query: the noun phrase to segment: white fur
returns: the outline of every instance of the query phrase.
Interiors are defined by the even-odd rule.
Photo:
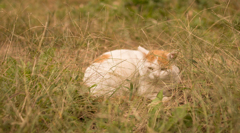
[[[161,65],[158,64],[156,59],[154,62],[149,62],[144,58],[149,51],[139,45],[138,50],[126,50],[122,49],[120,50],[116,50],[104,53],[103,55],[109,54],[111,57],[99,63],[96,62],[92,64],[86,69],[85,74],[83,80],[87,86],[92,87],[90,91],[93,95],[97,96],[117,94],[121,94],[128,91],[129,85],[131,81],[135,86],[137,93],[142,96],[152,99],[156,98],[157,95],[160,90],[168,90],[173,88],[175,84],[179,83],[180,79],[179,74],[179,68],[172,64],[172,69],[161,70]],[[167,57],[172,59],[172,54]],[[151,70],[148,69],[151,68]]]

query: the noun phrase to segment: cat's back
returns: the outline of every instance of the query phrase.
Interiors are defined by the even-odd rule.
[[[103,54],[94,60],[92,65],[105,65],[109,66],[119,64],[130,63],[136,65],[137,65],[137,63],[141,60],[142,60],[144,55],[139,51],[135,50],[119,49],[117,50],[115,50],[103,53]]]
[[[115,50],[104,53],[95,59],[91,65],[85,70],[84,78],[83,80],[86,84],[86,85],[90,86],[96,83],[103,83],[103,82],[107,84],[116,84],[122,82],[120,81],[130,77],[131,77],[138,73],[137,70],[139,63],[140,65],[144,55],[140,52],[136,50],[118,49],[120,50]],[[112,81],[110,80],[114,80],[114,82]]]
[[[115,50],[104,53],[103,55],[108,55],[106,54],[111,55],[109,56],[113,58],[117,59],[115,58],[124,59],[130,59],[134,58],[132,59],[136,58],[138,59],[143,58],[143,55],[140,51],[136,50],[120,49],[116,50]]]
[[[120,50],[115,50],[103,53],[103,54],[96,58],[90,66],[86,69],[84,79],[90,77],[95,77],[94,79],[97,77],[102,77],[104,75],[109,74],[120,75],[118,76],[128,77],[134,72],[135,72],[139,64],[141,64],[144,54],[136,50],[118,49]]]

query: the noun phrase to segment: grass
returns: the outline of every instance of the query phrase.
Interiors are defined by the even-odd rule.
[[[236,0],[223,1],[191,0],[182,1],[174,0],[170,2],[166,1],[146,0],[113,0],[83,1],[72,0],[64,1],[58,0],[44,1],[18,0],[0,0],[0,42],[1,46],[0,63],[0,132],[236,132],[240,130],[240,76],[239,72],[240,58],[240,39],[239,35],[240,31],[240,3]],[[110,50],[122,48],[129,49],[135,49],[140,45],[152,49],[180,50],[176,62],[182,72],[182,83],[172,92],[173,98],[166,104],[159,102],[152,103],[141,97],[135,97],[132,101],[127,98],[111,98],[107,100],[96,99],[88,94],[88,89],[82,81],[84,71],[91,61],[102,53]]]

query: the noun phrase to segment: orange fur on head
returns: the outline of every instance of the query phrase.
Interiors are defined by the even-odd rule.
[[[112,56],[108,54],[103,54],[105,55],[102,55],[97,58],[92,62],[96,63],[100,63],[107,59],[108,59]]]
[[[169,52],[158,50],[154,50],[150,51],[146,56],[146,58],[149,62],[153,62],[158,56],[158,60],[157,60],[159,65],[162,65],[164,67],[168,67],[169,65],[169,61],[167,57],[168,53]]]

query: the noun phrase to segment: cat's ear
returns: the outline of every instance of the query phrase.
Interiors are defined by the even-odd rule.
[[[173,60],[177,58],[178,52],[179,51],[174,51],[170,52],[167,56],[169,61],[170,60]]]
[[[138,48],[139,51],[146,55],[150,52],[144,48],[140,46]]]

